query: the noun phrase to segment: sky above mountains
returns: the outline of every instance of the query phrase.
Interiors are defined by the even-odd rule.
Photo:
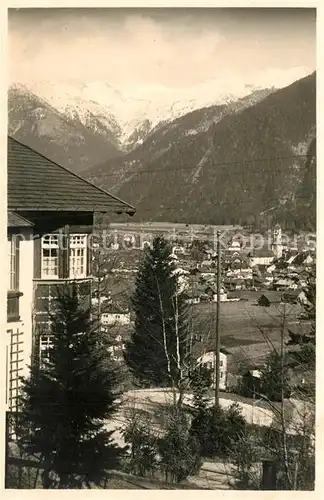
[[[9,81],[22,83],[33,91],[55,103],[60,98],[64,104],[64,96],[74,95],[81,99],[98,101],[108,106],[114,100],[127,116],[127,109],[141,108],[144,115],[147,101],[168,106],[177,101],[195,101],[202,106],[214,102],[226,95],[243,96],[253,87],[283,87],[315,70],[316,56],[315,9],[131,9],[10,9],[9,14]]]

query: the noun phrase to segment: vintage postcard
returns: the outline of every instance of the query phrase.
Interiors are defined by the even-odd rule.
[[[66,8],[54,6],[11,8],[7,12],[7,157],[7,237],[4,243],[6,317],[3,329],[5,422],[4,471],[6,489],[218,490],[227,494],[238,490],[315,491],[315,439],[317,240],[317,12],[315,6],[209,7]]]

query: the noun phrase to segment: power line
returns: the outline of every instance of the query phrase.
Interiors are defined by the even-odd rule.
[[[269,157],[264,157],[252,159],[241,160],[222,162],[213,163],[208,165],[209,167],[217,167],[222,166],[227,167],[230,165],[235,165],[251,163],[255,162],[278,161],[291,159],[312,157],[314,155],[304,154],[300,154],[296,155],[287,156]],[[132,170],[126,172],[127,175],[138,174],[153,174],[157,172],[170,172],[172,171],[177,172],[181,170],[192,170],[206,167],[207,165],[206,163],[200,166],[198,165],[187,167],[189,166],[156,169]],[[120,176],[120,171],[116,171],[112,173],[104,173],[105,177]],[[281,169],[276,169],[275,171],[281,171]],[[95,178],[95,176],[89,176],[89,177]]]
[[[184,204],[188,202],[182,201],[179,206],[169,207],[165,207],[161,206],[154,209],[150,208],[142,208],[136,212],[136,215],[141,212],[156,212],[158,208],[163,211],[168,211],[177,210],[178,212],[185,209],[185,207],[181,207],[181,203]],[[238,204],[238,201],[228,202],[224,202],[220,201],[216,208],[220,209],[226,206],[231,206],[240,207],[240,211],[242,211],[242,206],[247,206],[256,204],[256,200],[251,200]],[[295,199],[296,201],[303,200],[310,200],[311,196],[309,197],[304,196],[302,197],[297,196]],[[278,204],[278,198],[272,202],[277,201]],[[259,217],[262,217],[261,213]],[[223,224],[226,225],[231,225],[229,224]],[[209,223],[205,225],[210,225]],[[217,225],[222,225],[221,223]],[[267,209],[263,210],[266,211]],[[266,218],[266,213],[265,216]],[[191,224],[194,225],[196,224]]]

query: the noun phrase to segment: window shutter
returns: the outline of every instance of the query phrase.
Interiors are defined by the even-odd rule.
[[[41,235],[38,235],[38,237],[34,239],[34,278],[37,279],[41,279],[41,257],[42,259],[41,250]]]
[[[59,245],[59,259],[58,263],[59,267],[59,278],[65,279],[69,277],[69,247],[70,229],[68,225],[66,225],[63,230],[60,230]]]
[[[87,276],[90,276],[92,273],[92,257],[93,259],[92,243],[93,239],[91,234],[87,236]]]
[[[15,290],[19,290],[19,279],[20,261],[20,240],[19,235],[16,235],[15,240]]]

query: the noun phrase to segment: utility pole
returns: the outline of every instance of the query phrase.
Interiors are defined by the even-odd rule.
[[[214,372],[215,388],[215,408],[219,407],[219,396],[220,374],[220,333],[219,329],[220,311],[220,299],[221,277],[221,256],[220,235],[220,231],[217,231],[217,291],[216,314],[216,328],[215,351],[215,368]]]

